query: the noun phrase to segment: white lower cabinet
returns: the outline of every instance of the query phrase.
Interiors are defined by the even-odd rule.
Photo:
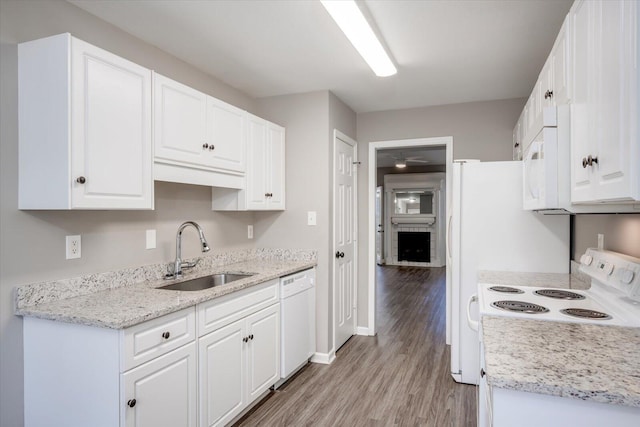
[[[275,279],[225,296],[120,330],[25,317],[23,325],[24,335],[24,381],[25,427],[61,426],[70,427],[168,427],[223,426],[238,416],[280,379],[280,319],[279,280]]]
[[[128,427],[161,426],[178,426],[193,427],[197,426],[196,407],[197,402],[196,365],[196,342],[191,343],[131,370],[121,375],[121,388],[123,395],[121,409],[121,425]]]
[[[199,378],[200,426],[224,426],[238,415],[248,406],[279,380],[280,342],[279,331],[280,307],[278,303],[207,334],[199,339]]]

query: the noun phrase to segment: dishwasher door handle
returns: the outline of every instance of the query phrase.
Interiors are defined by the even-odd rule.
[[[466,309],[467,318],[467,322],[470,328],[475,331],[477,332],[479,329],[479,322],[471,319],[471,315],[470,311],[472,303],[477,302],[478,298],[476,294],[474,294],[469,298]]]

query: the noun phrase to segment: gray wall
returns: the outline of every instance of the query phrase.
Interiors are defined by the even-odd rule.
[[[263,98],[257,100],[261,116],[286,127],[286,161],[287,165],[286,186],[286,211],[277,213],[254,213],[256,231],[260,236],[255,243],[260,247],[311,248],[318,250],[317,283],[316,287],[317,327],[317,352],[328,353],[333,345],[332,333],[333,327],[331,276],[331,183],[333,129],[337,128],[347,135],[353,136],[355,132],[356,114],[327,90],[301,94]],[[317,215],[317,226],[307,226],[307,211],[315,211]]]
[[[182,221],[189,219],[200,222],[213,249],[254,246],[246,237],[246,226],[254,221],[251,213],[220,213],[210,211],[211,191],[205,187],[160,183],[155,186],[156,210],[143,212],[87,212],[17,211],[17,122],[17,43],[68,31],[80,38],[238,106],[255,111],[255,100],[220,81],[100,20],[65,1],[13,1],[1,0],[0,6],[0,233],[0,424],[4,427],[23,425],[22,319],[13,315],[12,290],[15,285],[50,279],[63,278],[145,264],[169,261],[173,258],[175,231]],[[82,259],[64,260],[64,235],[82,234]],[[186,230],[184,247],[186,256],[196,256],[199,252],[195,233]],[[157,229],[158,248],[154,250],[145,250],[145,229]],[[256,241],[260,239],[260,231],[256,229]]]
[[[588,247],[597,247],[597,234],[604,234],[604,249],[618,252],[640,258],[640,213],[635,214],[611,214],[603,215],[599,214],[589,215],[576,215],[574,219],[574,224],[572,232],[573,238],[573,247],[572,258],[577,261]]]
[[[359,159],[368,159],[368,145],[372,142],[417,138],[453,136],[453,158],[476,158],[484,161],[512,159],[512,131],[526,100],[522,99],[505,100],[479,102],[358,114],[357,119],[357,139],[359,143]],[[368,283],[374,279],[367,276],[368,232],[374,225],[368,223],[368,165],[364,160],[358,172],[359,241],[358,246],[359,255],[358,266],[359,275],[358,284],[358,325],[368,325]]]

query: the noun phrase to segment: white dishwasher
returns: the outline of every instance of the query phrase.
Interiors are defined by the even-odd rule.
[[[315,351],[315,267],[307,270],[280,278],[281,318],[281,379],[287,378],[307,363]]]

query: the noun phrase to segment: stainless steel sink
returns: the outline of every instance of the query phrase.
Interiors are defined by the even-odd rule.
[[[189,291],[197,291],[211,288],[214,287],[223,285],[255,275],[253,274],[222,273],[195,279],[193,279],[160,287],[158,289],[168,290]]]

